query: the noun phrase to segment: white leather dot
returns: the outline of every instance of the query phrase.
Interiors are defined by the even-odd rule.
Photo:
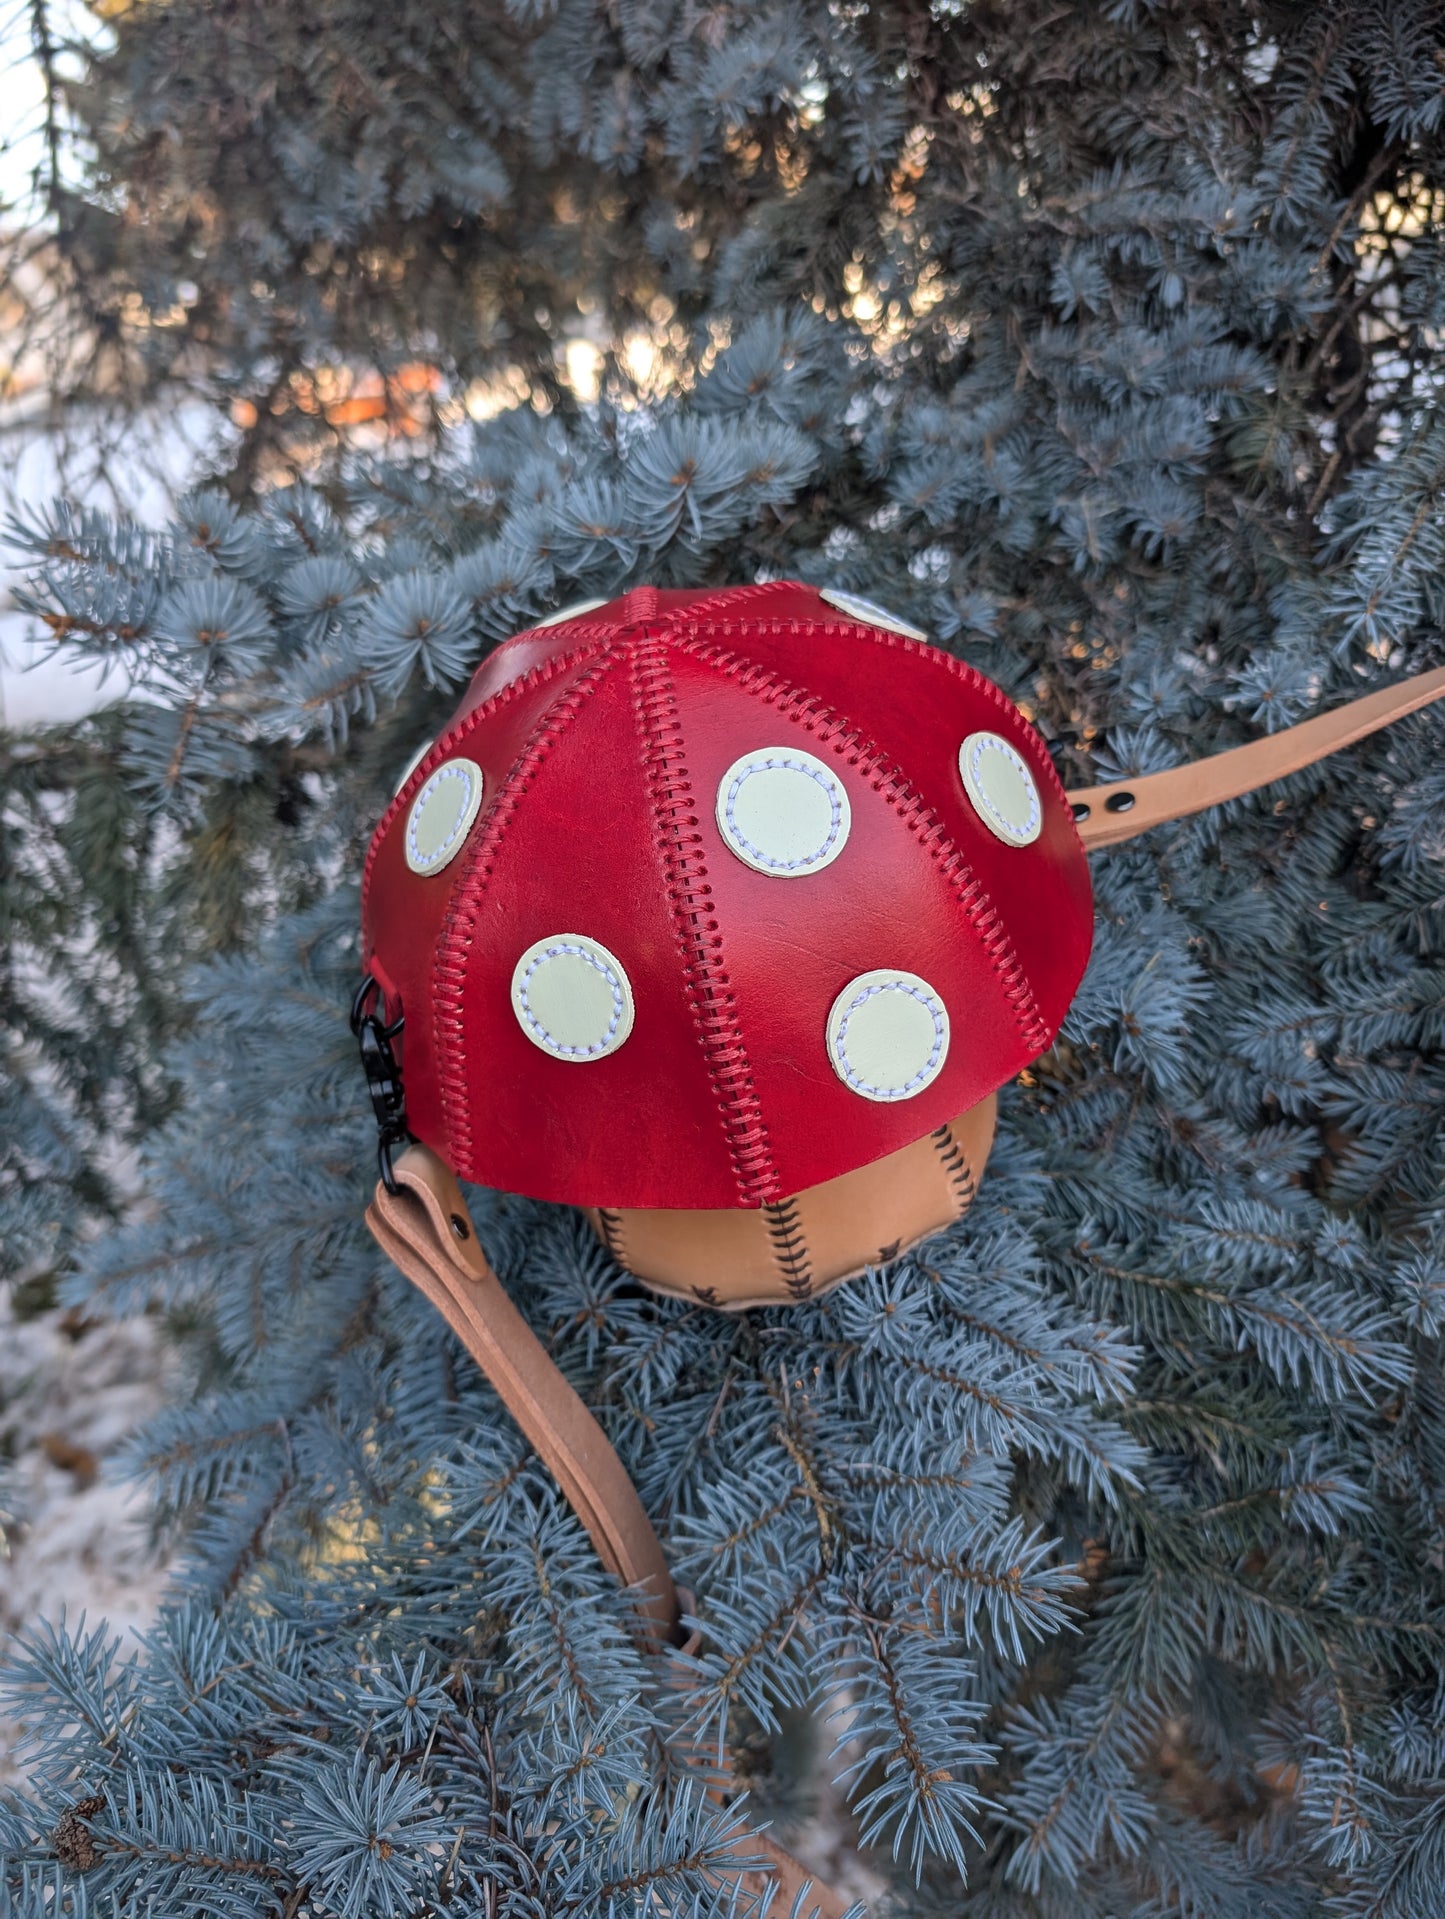
[[[717,791],[716,818],[724,840],[737,857],[756,870],[777,877],[800,877],[823,869],[838,856],[846,842],[852,819],[847,793],[836,773],[816,757],[789,747],[759,749],[739,758],[724,774]]]
[[[426,877],[442,871],[459,852],[481,805],[484,781],[482,769],[468,758],[453,758],[438,767],[419,790],[408,813],[404,841],[406,861],[411,870]]]
[[[836,589],[820,589],[820,597],[848,617],[920,641],[926,641],[928,636],[925,632],[865,598]]]
[[[393,788],[393,799],[400,792],[430,750],[434,741],[428,740],[422,744],[410,758]]]
[[[619,960],[606,947],[582,934],[560,933],[530,945],[517,962],[511,984],[512,1005],[523,1031],[540,1049],[559,1059],[579,1063],[602,1058],[620,1048],[633,1028],[634,1007],[629,980]]]
[[[606,598],[591,598],[573,603],[562,609],[534,622],[527,631],[540,630],[564,623],[608,604]]]
[[[827,1049],[835,1072],[851,1090],[872,1101],[893,1102],[914,1097],[934,1081],[947,1058],[950,1032],[947,1010],[938,994],[919,975],[883,968],[856,976],[834,1001],[827,1024]]]
[[[1020,848],[1038,839],[1042,826],[1042,810],[1036,783],[1025,761],[1012,745],[995,733],[980,731],[968,735],[959,750],[959,766],[967,796],[985,826],[1000,840]]]

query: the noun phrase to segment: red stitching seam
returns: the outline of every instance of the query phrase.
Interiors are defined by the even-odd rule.
[[[938,664],[975,690],[990,697],[1002,712],[1034,729],[1012,700],[998,687],[974,667],[930,643],[919,642],[906,636],[865,626],[860,629],[874,642]],[[1064,789],[1050,755],[1045,751],[1034,755],[1036,767],[1041,771],[1054,796],[1062,802],[1081,849],[1083,845]]]
[[[723,960],[721,936],[702,850],[703,842],[684,759],[682,731],[664,645],[649,634],[632,648],[633,703],[651,796],[678,952],[742,1205],[756,1206],[781,1196],[781,1188],[743,1040],[735,999]]]
[[[531,638],[545,632],[559,632],[563,629],[576,628],[579,634],[597,633],[602,636],[612,636],[617,630],[614,623],[601,618],[605,607],[595,607],[589,612],[576,615],[564,621],[553,621],[550,626],[543,621],[517,631],[501,642],[494,651],[498,652],[520,640]]]
[[[473,1177],[473,1136],[467,1098],[466,1035],[463,1001],[468,959],[483,896],[489,883],[504,834],[532,778],[583,705],[617,661],[619,654],[614,646],[600,655],[559,699],[545,709],[502,784],[453,895],[437,942],[433,992],[434,1042],[445,1127],[453,1168],[465,1177]]]
[[[516,680],[508,683],[483,704],[449,726],[437,738],[388,805],[374,830],[364,863],[361,886],[362,915],[364,919],[370,881],[384,832],[436,766],[435,755],[445,756],[476,725],[491,716],[511,701],[601,649],[593,646],[585,646],[533,667]]]
[[[801,722],[809,733],[841,753],[894,808],[933,859],[967,913],[1012,1006],[1026,1042],[1036,1055],[1051,1043],[1053,1032],[1040,1014],[1036,998],[999,913],[941,821],[901,771],[861,731],[814,696],[745,658],[695,638],[676,642],[684,651],[734,678],[742,686]],[[796,630],[791,622],[778,624],[779,633]],[[723,632],[736,623],[719,623]]]
[[[991,701],[1001,713],[1035,731],[1010,697],[977,669],[931,642],[917,640],[861,621],[820,619],[803,621],[775,619],[767,623],[774,635],[796,635],[805,624],[809,636],[836,637],[859,634],[876,644],[895,649],[937,665]],[[1063,786],[1051,757],[1045,751],[1034,756],[1035,763],[1056,798],[1063,802],[1081,849],[1085,851]],[[710,630],[724,634],[737,628],[744,639],[738,621],[710,622]],[[771,582],[768,587],[738,590],[763,591],[777,585],[807,584],[792,582]],[[690,621],[695,609],[689,607],[681,610]],[[750,621],[747,629],[755,632],[760,622]]]
[[[656,617],[671,624],[678,621],[689,624],[706,617],[715,605],[737,606],[741,602],[765,597],[784,587],[816,591],[800,581],[776,580],[739,586],[712,589],[687,605],[669,609]]]

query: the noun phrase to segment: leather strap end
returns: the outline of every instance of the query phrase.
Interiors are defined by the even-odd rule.
[[[380,1248],[441,1313],[496,1390],[582,1523],[607,1569],[637,1593],[639,1616],[648,1651],[662,1651],[674,1641],[679,1613],[676,1593],[660,1544],[633,1485],[600,1425],[556,1366],[505,1291],[482,1250],[458,1184],[443,1162],[426,1147],[412,1146],[395,1161],[396,1192],[379,1182],[365,1220]]]
[[[1364,697],[1265,738],[1165,772],[1067,792],[1081,840],[1087,850],[1121,843],[1150,829],[1244,795],[1318,761],[1445,695],[1445,666]]]
[[[421,1144],[413,1144],[395,1160],[393,1171],[398,1184],[416,1196],[425,1212],[430,1229],[432,1245],[445,1252],[450,1262],[463,1276],[478,1284],[496,1278],[481,1246],[457,1178],[435,1152]]]

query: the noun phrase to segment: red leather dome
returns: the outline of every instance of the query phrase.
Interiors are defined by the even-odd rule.
[[[410,1129],[465,1178],[544,1199],[623,1208],[758,1207],[893,1153],[975,1104],[1050,1045],[1089,957],[1093,907],[1086,859],[1046,750],[1012,702],[969,666],[792,582],[704,593],[639,591],[508,642],[480,667],[454,719],[409,774],[374,835],[363,880],[364,962],[405,1024],[400,1051]]]

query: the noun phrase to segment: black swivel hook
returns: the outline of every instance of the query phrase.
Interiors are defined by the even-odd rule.
[[[353,999],[350,1016],[351,1031],[356,1038],[378,1128],[378,1170],[388,1192],[394,1194],[398,1189],[392,1165],[393,1149],[411,1141],[405,1113],[405,1100],[401,1072],[391,1043],[404,1027],[404,1017],[400,1015],[389,1025],[384,1020],[384,997],[374,976],[367,973]]]

